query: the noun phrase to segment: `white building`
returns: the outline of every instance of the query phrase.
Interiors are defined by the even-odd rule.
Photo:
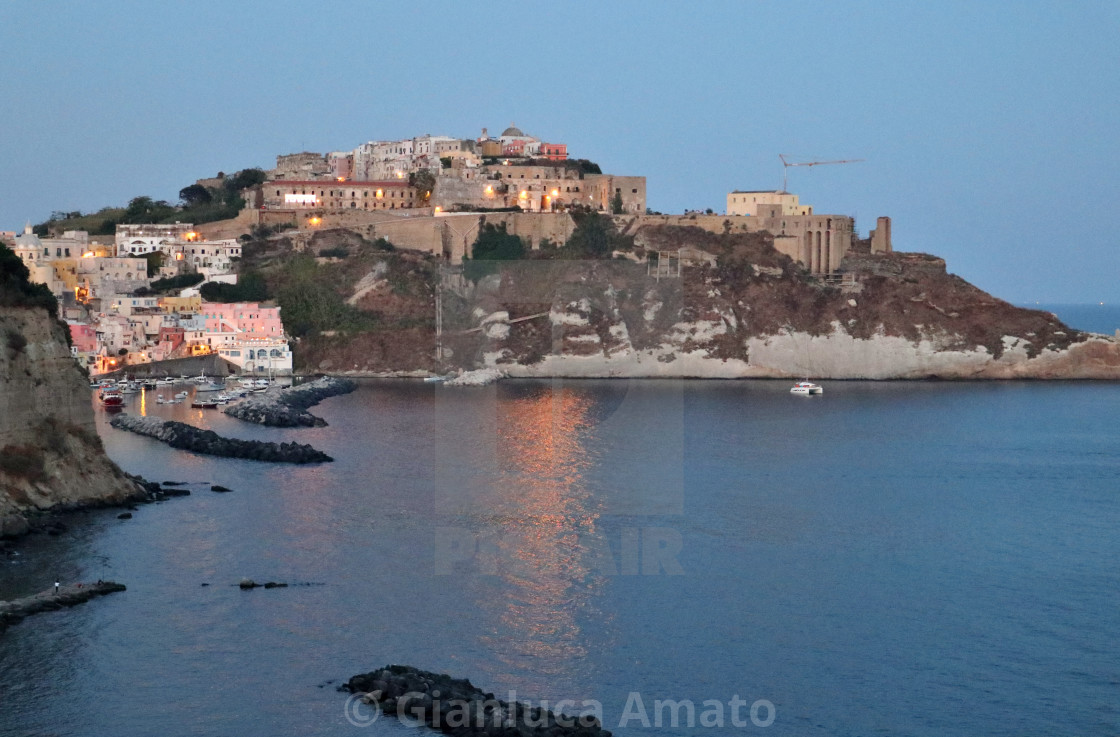
[[[219,346],[217,351],[221,357],[238,366],[241,373],[247,373],[265,375],[290,375],[292,371],[292,354],[287,340],[266,338],[235,338]]]
[[[143,255],[161,250],[164,245],[179,241],[191,241],[197,238],[192,224],[174,223],[176,224],[117,224],[115,242],[117,256]]]

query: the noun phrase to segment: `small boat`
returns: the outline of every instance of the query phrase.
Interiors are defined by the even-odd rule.
[[[170,377],[166,377],[160,379],[156,381],[157,386],[171,386],[176,383],[175,379]]]
[[[126,382],[121,384],[119,388],[120,392],[124,394],[134,394],[140,392],[141,390],[140,386],[134,382]]]
[[[108,408],[115,407],[121,407],[123,404],[123,396],[121,392],[113,388],[105,388],[100,391],[99,395],[99,399],[103,406]]]
[[[196,393],[201,392],[211,392],[222,391],[226,388],[224,386],[213,382],[209,382],[205,383],[201,383],[196,386]]]
[[[197,399],[191,402],[191,408],[208,409],[214,409],[219,406],[219,402],[212,400],[201,400]]]
[[[789,391],[793,394],[808,396],[809,395],[818,395],[823,394],[823,388],[818,385],[811,383],[806,380],[806,381],[796,383]]]
[[[154,389],[158,387],[158,382],[154,379],[148,379],[141,382],[141,386],[145,389]]]

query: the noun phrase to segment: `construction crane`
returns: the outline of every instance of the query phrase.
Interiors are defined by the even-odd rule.
[[[801,162],[792,162],[787,160],[784,154],[778,154],[783,166],[783,179],[782,192],[787,191],[788,168],[805,166],[810,167],[818,165],[855,163],[864,161],[864,159],[840,160]]]

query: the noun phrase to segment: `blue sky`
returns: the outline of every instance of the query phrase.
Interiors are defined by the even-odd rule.
[[[142,194],[175,201],[179,189],[200,177],[251,166],[272,167],[277,153],[350,149],[365,141],[431,133],[466,137],[516,124],[544,140],[566,142],[573,156],[594,159],[612,173],[646,175],[649,207],[667,212],[709,207],[722,212],[727,191],[780,186],[779,152],[801,160],[863,158],[860,164],[791,169],[789,187],[819,212],[854,214],[864,234],[878,215],[891,215],[896,249],[930,252],[946,258],[950,270],[1001,297],[1016,302],[1120,302],[1120,251],[1113,210],[1120,199],[1120,2],[759,2],[490,4],[334,2],[0,2],[0,95],[5,108],[0,136],[0,230],[44,220],[52,210],[95,210]]]

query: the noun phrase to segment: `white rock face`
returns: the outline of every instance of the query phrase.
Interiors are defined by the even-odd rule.
[[[969,350],[949,350],[945,347],[955,341],[957,336],[930,334],[915,342],[901,337],[878,335],[865,339],[852,337],[836,322],[830,335],[818,336],[798,332],[745,340],[747,360],[715,358],[703,344],[728,332],[725,323],[706,320],[675,324],[666,341],[652,350],[635,350],[628,341],[603,353],[588,355],[551,354],[531,365],[511,364],[508,350],[486,353],[487,365],[500,368],[512,377],[596,377],[769,378],[868,379],[973,378],[1120,378],[1120,340],[1099,336],[1061,351],[1045,350],[1031,359],[1028,353],[1029,341],[1009,335],[1004,340],[1004,350],[998,360],[982,345]],[[594,343],[597,336],[567,336],[572,343]],[[623,322],[610,326],[611,335],[627,336]],[[682,348],[687,340],[694,347],[687,352]]]

